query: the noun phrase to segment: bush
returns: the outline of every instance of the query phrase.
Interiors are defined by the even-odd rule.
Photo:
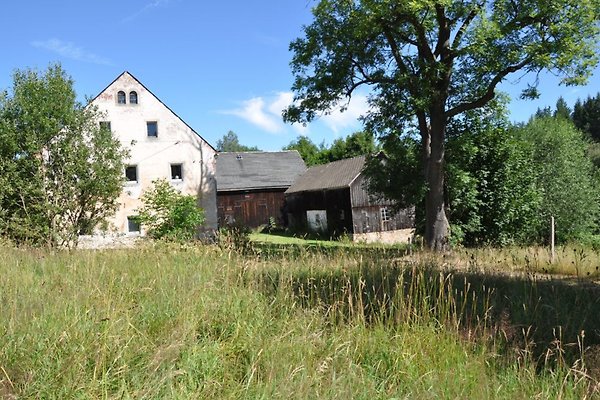
[[[153,180],[154,187],[142,195],[143,206],[138,210],[139,214],[139,221],[150,237],[158,239],[175,240],[181,241],[193,239],[197,236],[198,228],[204,221],[204,211],[198,207],[196,198],[192,195],[184,195],[175,190],[165,179]]]

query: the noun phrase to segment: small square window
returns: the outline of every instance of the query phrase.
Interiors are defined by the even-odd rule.
[[[156,138],[158,135],[157,122],[155,121],[150,121],[148,122],[147,123],[147,136]]]
[[[109,121],[100,121],[99,124],[101,129],[105,129],[106,130],[111,131],[111,122]]]
[[[171,164],[171,179],[174,180],[182,180],[183,178],[183,171],[182,164]]]
[[[387,222],[391,221],[391,214],[390,210],[386,207],[380,209],[381,217],[382,222]]]
[[[140,232],[140,228],[139,217],[137,216],[128,216],[127,218],[128,228],[128,232],[133,233],[138,233]]]
[[[127,183],[128,182],[136,182],[138,181],[137,172],[137,166],[133,165],[131,166],[127,166],[125,169],[125,174]]]

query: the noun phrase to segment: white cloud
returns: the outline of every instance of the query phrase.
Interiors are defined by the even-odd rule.
[[[293,92],[279,92],[274,100],[270,104],[268,107],[268,111],[272,114],[277,116],[282,117],[283,110],[290,106],[293,101]]]
[[[220,113],[237,116],[270,133],[279,133],[284,131],[286,126],[283,122],[282,115],[283,110],[293,103],[293,92],[279,92],[269,98],[259,97],[255,97],[242,102],[240,108],[222,111]],[[343,130],[347,129],[360,127],[359,117],[367,113],[370,107],[366,96],[361,94],[355,94],[343,112],[341,110],[344,103],[342,103],[328,114],[322,116],[312,123],[321,123],[325,125],[337,135]],[[299,123],[296,123],[291,126],[299,135],[309,135],[309,125],[305,126]]]
[[[360,94],[355,94],[348,104],[343,103],[346,107],[345,111],[341,111],[342,105],[339,106],[328,114],[321,117],[322,122],[337,134],[342,130],[347,128],[358,127],[361,123],[357,120],[369,111],[370,107],[368,103],[367,96]]]
[[[41,48],[52,52],[64,57],[79,61],[103,65],[112,65],[111,61],[108,59],[87,51],[82,47],[77,46],[71,42],[67,42],[54,38],[43,41],[35,41],[31,42],[31,45],[37,48]]]
[[[281,132],[283,128],[283,124],[281,121],[281,117],[278,118],[270,111],[271,107],[265,107],[265,100],[261,97],[257,97],[244,101],[241,108],[232,110],[222,111],[222,113],[237,116],[271,133],[276,133]]]

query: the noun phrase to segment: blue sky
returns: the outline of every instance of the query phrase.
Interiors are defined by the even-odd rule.
[[[301,25],[310,23],[312,0],[224,0],[218,1],[168,0],[36,1],[5,1],[0,14],[0,55],[0,88],[9,88],[13,70],[30,67],[43,69],[50,63],[59,61],[75,81],[75,87],[80,98],[94,96],[122,72],[127,69],[213,145],[229,130],[235,131],[243,144],[255,145],[264,150],[278,150],[301,134],[306,134],[316,143],[331,141],[361,128],[356,118],[367,109],[365,96],[355,96],[347,112],[326,116],[306,127],[284,125],[279,112],[292,100],[290,89],[293,79],[289,66],[291,55],[288,50],[289,41],[301,35]],[[510,105],[511,119],[518,121],[526,120],[538,107],[553,105],[561,94],[572,107],[576,99],[600,92],[600,69],[585,87],[559,87],[557,78],[546,75],[542,77],[541,98],[535,101],[519,101],[518,94],[524,83],[512,85],[517,77],[512,77],[502,87],[513,99]]]

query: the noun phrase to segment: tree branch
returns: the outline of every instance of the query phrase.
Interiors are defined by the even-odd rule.
[[[482,107],[495,97],[495,87],[509,74],[517,71],[523,68],[531,62],[531,58],[527,56],[524,60],[517,64],[506,67],[506,68],[498,73],[491,81],[488,85],[485,93],[480,97],[474,101],[461,103],[446,112],[445,115],[448,119],[463,112],[477,108]]]
[[[404,61],[401,54],[399,47],[388,28],[385,24],[382,23],[382,29],[387,41],[389,45],[394,59],[396,63],[402,74],[408,77],[409,85],[409,90],[412,96],[417,96],[418,93],[415,80],[415,76],[410,72],[408,67]]]
[[[433,64],[435,62],[435,58],[433,53],[430,48],[429,43],[428,43],[425,30],[422,24],[418,21],[414,15],[406,15],[407,19],[412,26],[415,30],[417,38],[417,46],[420,57],[429,63]]]
[[[450,36],[450,32],[448,26],[448,21],[445,15],[445,11],[444,7],[439,4],[435,4],[436,13],[436,17],[438,24],[438,39],[434,53],[434,56],[438,56],[440,55],[444,58],[443,52],[448,50],[448,44]]]
[[[461,26],[458,30],[452,44],[452,49],[456,49],[460,44],[461,41],[469,26],[476,16],[478,15],[482,5],[478,5],[478,6],[474,8],[463,22]]]

